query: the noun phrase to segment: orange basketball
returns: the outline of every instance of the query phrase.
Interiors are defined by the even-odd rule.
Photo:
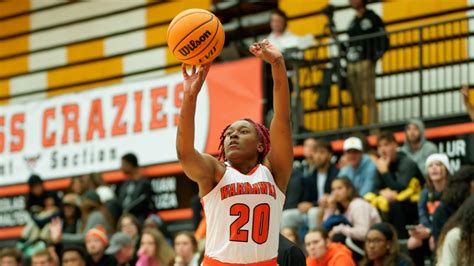
[[[168,46],[177,59],[189,65],[200,65],[214,60],[220,53],[223,47],[225,39],[225,34],[222,25],[216,16],[207,10],[201,9],[187,9],[176,16],[171,22],[168,28],[167,37]]]

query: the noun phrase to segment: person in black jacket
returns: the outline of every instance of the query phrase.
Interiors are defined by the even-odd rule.
[[[302,180],[303,192],[298,203],[297,208],[284,210],[282,218],[282,228],[287,227],[297,228],[306,223],[309,229],[313,229],[318,226],[317,221],[318,203],[321,198],[330,193],[331,189],[331,182],[338,176],[338,170],[335,165],[330,162],[333,155],[331,144],[321,140],[317,140],[314,144],[312,152],[312,157],[315,167],[315,171],[309,172],[308,175],[303,175],[301,179]]]
[[[380,157],[375,161],[378,172],[378,182],[379,194],[388,204],[388,210],[378,206],[382,213],[382,218],[392,224],[396,229],[400,239],[408,239],[408,233],[405,226],[412,224],[418,224],[418,219],[417,202],[424,180],[417,164],[402,152],[397,151],[398,145],[392,132],[383,132],[378,137],[377,149]],[[389,216],[384,216],[385,212]]]
[[[302,250],[298,246],[288,239],[281,234],[280,233],[279,238],[278,254],[277,261],[279,266],[306,266],[306,259],[304,254]]]
[[[375,63],[389,47],[389,42],[387,37],[383,33],[385,32],[383,20],[374,12],[366,8],[367,4],[367,0],[351,0],[350,3],[356,14],[349,27],[348,31],[349,39],[347,55],[348,64],[347,67],[347,73],[348,81],[356,116],[355,123],[362,124],[362,106],[365,104],[368,108],[368,123],[378,123],[378,115],[375,94]],[[379,33],[380,35],[368,38],[361,39],[360,36]]]
[[[130,153],[122,156],[121,167],[121,171],[130,179],[123,183],[119,189],[118,196],[122,209],[122,213],[132,213],[142,224],[149,214],[155,211],[155,207],[152,199],[153,193],[150,180],[143,178],[140,174],[138,160],[134,154]]]

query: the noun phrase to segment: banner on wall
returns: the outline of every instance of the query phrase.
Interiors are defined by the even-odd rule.
[[[31,173],[37,173],[45,180],[89,173],[115,170],[119,168],[120,158],[123,154],[131,152],[136,154],[141,165],[150,165],[177,161],[175,149],[176,128],[183,96],[182,74],[178,73],[152,80],[135,83],[126,83],[75,94],[64,95],[44,100],[4,106],[0,109],[0,186],[25,182]],[[213,66],[199,95],[195,123],[195,146],[200,152],[217,153],[219,136],[223,128],[234,120],[245,117],[249,117],[258,121],[262,121],[261,108],[262,99],[261,86],[261,61],[255,58]]]

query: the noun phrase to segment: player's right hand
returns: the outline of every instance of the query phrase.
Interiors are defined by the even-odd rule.
[[[191,74],[188,74],[186,67],[187,65],[183,63],[182,65],[182,69],[184,92],[193,95],[197,95],[200,91],[208,73],[210,69],[212,63],[208,63],[200,66],[199,70],[196,73],[196,66],[192,66]]]

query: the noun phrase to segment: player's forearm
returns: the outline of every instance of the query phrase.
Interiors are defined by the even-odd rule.
[[[287,120],[289,121],[290,115],[289,89],[288,81],[285,63],[283,57],[280,57],[271,62],[271,66],[274,86],[273,89],[273,105],[274,109],[275,117]]]
[[[177,130],[177,138],[176,143],[178,159],[184,159],[185,155],[194,152],[195,123],[195,115],[197,99],[197,95],[192,95],[185,92],[182,107],[180,113],[178,125]]]

